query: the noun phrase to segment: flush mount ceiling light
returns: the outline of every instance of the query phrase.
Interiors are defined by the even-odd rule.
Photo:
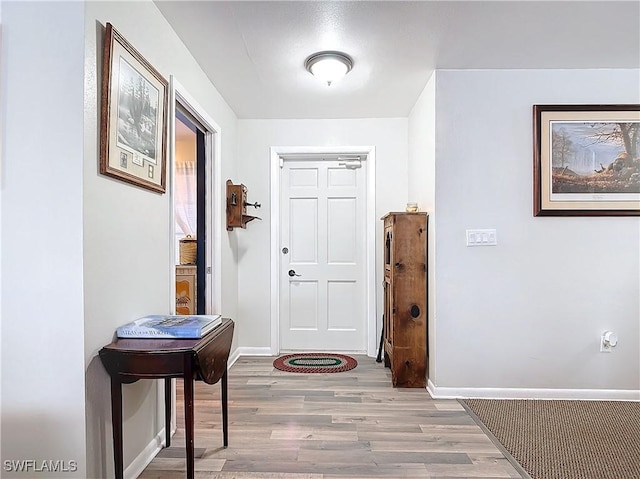
[[[324,81],[329,85],[338,80],[348,73],[353,68],[353,60],[347,55],[341,52],[335,51],[324,51],[313,54],[305,60],[305,68],[314,76]]]

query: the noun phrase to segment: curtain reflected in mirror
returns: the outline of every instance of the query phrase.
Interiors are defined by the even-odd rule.
[[[175,177],[175,190],[174,205],[176,226],[175,230],[176,236],[175,240],[176,246],[176,264],[180,264],[179,251],[179,241],[188,236],[197,238],[197,156],[196,133],[177,116],[176,121],[176,136]]]

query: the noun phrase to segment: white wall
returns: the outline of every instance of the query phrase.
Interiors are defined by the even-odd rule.
[[[435,271],[436,243],[435,222],[436,208],[435,201],[436,163],[436,145],[435,141],[436,121],[436,80],[437,72],[434,72],[430,78],[409,115],[408,128],[408,146],[409,152],[408,173],[408,200],[417,202],[421,211],[425,211],[429,213],[428,228],[428,250],[427,254],[428,296],[428,340],[429,368],[428,377],[434,382],[436,371],[435,363],[436,353],[435,329],[436,307],[436,290]]]
[[[436,202],[437,206],[436,233],[437,331],[436,388],[522,388],[596,390],[630,390],[632,397],[640,398],[640,219],[636,217],[532,217],[532,104],[640,103],[639,70],[544,70],[540,71],[439,71],[436,80]],[[465,228],[497,228],[498,245],[494,247],[465,247]],[[599,353],[600,334],[607,329],[617,332],[621,341],[612,354]]]
[[[171,274],[174,258],[170,257],[170,194],[161,195],[100,175],[98,171],[99,99],[104,24],[110,22],[167,80],[172,74],[222,130],[222,169],[224,176],[215,180],[223,184],[226,176],[235,174],[236,117],[151,1],[136,2],[87,2],[84,23],[86,43],[85,59],[85,90],[84,231],[85,351],[87,394],[87,478],[110,477],[113,473],[109,379],[97,355],[100,348],[111,341],[115,327],[150,312],[167,313],[171,311],[170,292],[173,287]],[[130,472],[145,464],[134,462],[144,448],[154,444],[154,439],[164,426],[163,401],[157,399],[155,381],[141,381],[124,387],[124,419],[125,467],[131,465]],[[237,317],[235,244],[223,234],[223,299],[221,313],[232,318]]]
[[[2,7],[2,152],[2,358],[1,382],[2,464],[6,460],[67,461],[77,461],[78,471],[43,474],[49,477],[85,477],[85,414],[83,294],[82,170],[83,166],[83,103],[84,4],[75,2],[59,3],[3,2]],[[24,474],[2,470],[2,478],[44,476],[32,470]]]
[[[324,146],[328,147],[349,146],[376,146],[376,218],[391,210],[403,210],[407,201],[407,119],[367,119],[363,120],[239,120],[238,125],[238,155],[239,163],[238,176],[230,179],[247,185],[249,202],[257,201],[263,205],[257,213],[263,220],[248,223],[246,230],[236,229],[230,234],[238,238],[238,308],[241,321],[238,327],[238,346],[250,348],[268,348],[270,344],[270,205],[269,148],[275,146]],[[382,235],[382,223],[378,221],[376,225],[376,239]],[[380,281],[376,281],[376,286],[380,285],[381,262],[377,262],[377,270]],[[378,334],[381,320],[377,314]],[[377,299],[383,297],[378,290]],[[382,250],[378,243],[377,250]]]

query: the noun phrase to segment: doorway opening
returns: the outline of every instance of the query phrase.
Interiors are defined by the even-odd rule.
[[[221,247],[222,189],[220,185],[221,170],[220,159],[221,155],[220,140],[221,129],[175,78],[171,76],[170,103],[172,110],[173,173],[172,180],[172,240],[171,262],[175,271],[174,301],[176,314],[216,314],[221,311]]]
[[[206,158],[205,138],[206,130],[180,103],[176,102],[175,111],[174,205],[176,256],[176,314],[204,314],[207,309],[207,281],[205,253],[207,247],[206,224],[206,201],[207,197],[205,164]]]

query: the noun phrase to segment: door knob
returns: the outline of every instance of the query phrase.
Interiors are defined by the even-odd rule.
[[[291,269],[288,271],[288,275],[291,277],[297,276],[301,276],[300,274],[296,274],[295,270]]]

